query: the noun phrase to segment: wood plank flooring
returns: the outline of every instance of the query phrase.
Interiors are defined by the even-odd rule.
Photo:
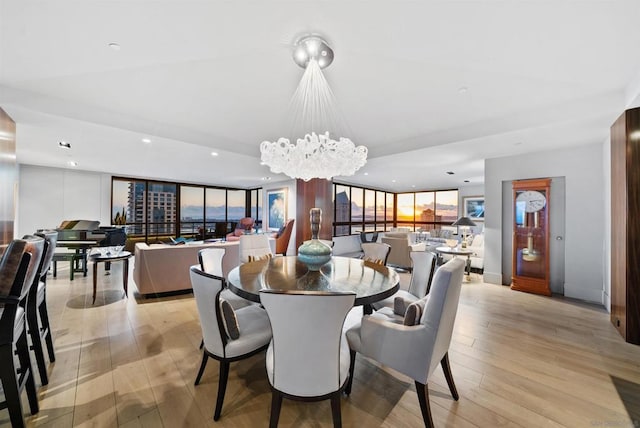
[[[212,417],[217,388],[218,363],[210,360],[200,386],[193,386],[202,353],[197,349],[202,335],[192,294],[143,300],[132,294],[125,300],[122,290],[121,266],[117,262],[108,277],[100,265],[98,299],[91,305],[91,275],[68,281],[68,272],[60,269],[57,279],[49,278],[48,297],[51,321],[55,337],[56,362],[49,366],[50,384],[39,388],[40,412],[27,418],[28,426],[59,427],[86,426],[99,427],[245,427],[268,426],[271,396],[262,354],[232,365],[221,421],[214,423]],[[561,298],[549,298],[512,291],[507,287],[484,284],[476,274],[472,283],[464,283],[450,354],[451,366],[460,396],[458,403],[452,400],[440,368],[436,371],[429,385],[435,424],[439,427],[598,427],[640,427],[640,347],[625,343],[610,324],[605,309]],[[351,396],[342,398],[344,427],[418,427],[423,425],[412,380],[359,356]],[[284,400],[279,427],[332,427],[329,402],[301,403]],[[7,410],[0,411],[0,425],[9,426]],[[405,286],[409,275],[401,274]],[[130,290],[136,289],[130,279]]]

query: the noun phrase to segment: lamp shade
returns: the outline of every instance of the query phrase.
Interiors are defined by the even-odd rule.
[[[465,216],[459,218],[451,225],[456,226],[476,226],[476,222],[475,224],[472,220]]]

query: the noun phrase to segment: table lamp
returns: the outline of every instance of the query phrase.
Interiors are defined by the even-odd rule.
[[[466,231],[472,226],[476,226],[476,224],[472,220],[465,216],[463,216],[459,218],[451,225],[456,226],[460,226],[462,230],[463,234],[462,244],[461,246],[462,248],[466,248],[467,244],[466,239]]]

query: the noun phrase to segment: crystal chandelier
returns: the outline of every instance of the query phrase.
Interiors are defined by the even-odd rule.
[[[273,173],[284,173],[290,177],[307,181],[314,178],[330,179],[335,176],[351,176],[366,163],[367,151],[366,146],[356,146],[349,138],[341,137],[337,140],[330,137],[330,131],[337,131],[339,119],[333,104],[334,99],[333,94],[321,70],[333,62],[333,51],[321,37],[311,35],[299,40],[294,51],[294,61],[306,70],[294,94],[290,108],[294,123],[302,127],[302,131],[298,134],[294,128],[294,135],[306,135],[302,138],[298,138],[296,143],[291,142],[288,138],[282,137],[275,142],[263,141],[260,147],[262,163],[270,167]]]

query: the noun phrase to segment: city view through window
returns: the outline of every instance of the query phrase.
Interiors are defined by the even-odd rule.
[[[233,230],[240,219],[247,216],[254,218],[259,229],[262,221],[262,189],[242,190],[122,178],[113,178],[112,183],[112,224],[126,226],[127,235],[161,238],[180,236],[204,239],[224,237]],[[411,230],[428,230],[450,225],[458,218],[458,190],[426,191],[394,194],[394,193],[334,183],[334,236],[346,235],[363,231],[388,230],[394,227],[407,227]]]
[[[334,236],[345,235],[361,231],[388,230],[392,227],[408,227],[412,230],[429,230],[453,223],[458,217],[458,190],[413,192],[396,194],[353,186],[334,184]]]
[[[179,236],[205,239],[212,238],[221,238],[234,229],[238,221],[249,214],[260,223],[261,219],[261,189],[243,190],[219,188],[144,180],[113,178],[112,183],[112,223],[116,225],[125,225],[128,235],[164,238]],[[249,207],[245,206],[248,200],[252,203]]]

